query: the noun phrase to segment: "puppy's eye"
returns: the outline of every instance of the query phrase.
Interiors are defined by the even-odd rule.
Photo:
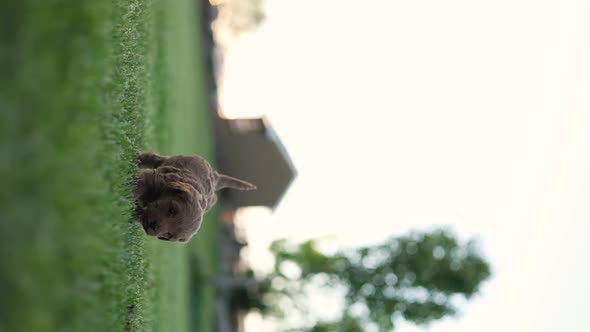
[[[170,207],[167,212],[168,212],[168,216],[171,216],[172,217],[176,215],[177,213],[176,209],[174,207]]]

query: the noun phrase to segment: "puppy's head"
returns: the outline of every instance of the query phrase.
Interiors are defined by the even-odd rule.
[[[202,197],[191,185],[182,181],[182,176],[177,174],[161,173],[156,170],[148,170],[141,174],[138,184],[145,186],[144,202],[138,209],[139,221],[147,234],[162,240],[171,241],[186,242],[196,233],[200,226],[204,210]]]

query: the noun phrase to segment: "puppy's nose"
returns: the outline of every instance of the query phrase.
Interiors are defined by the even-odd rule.
[[[148,226],[148,227],[151,231],[156,232],[159,228],[159,226],[157,222],[155,221],[151,221]]]
[[[172,234],[169,232],[166,233],[162,236],[158,236],[157,238],[161,240],[169,241],[172,237]]]

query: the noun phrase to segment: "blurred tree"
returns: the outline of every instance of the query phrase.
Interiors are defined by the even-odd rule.
[[[314,239],[297,245],[281,240],[273,242],[270,249],[275,256],[274,272],[264,279],[273,286],[263,295],[265,303],[284,304],[304,310],[306,286],[321,280],[319,287],[336,287],[341,286],[345,289],[344,310],[340,320],[332,322],[318,322],[313,326],[304,330],[311,332],[330,331],[361,331],[369,324],[377,326],[380,331],[392,331],[397,317],[418,324],[425,324],[457,313],[456,302],[460,298],[469,299],[478,291],[480,286],[490,275],[490,267],[478,252],[476,242],[472,240],[462,244],[449,230],[437,229],[431,232],[413,232],[406,236],[392,237],[381,244],[350,249],[327,255],[318,250]],[[288,300],[281,302],[281,297]]]
[[[218,15],[219,24],[230,30],[235,36],[245,32],[253,30],[259,26],[263,21],[265,17],[262,0],[216,0],[211,2],[219,7],[219,17]]]
[[[336,321],[329,322],[325,321],[320,321],[316,323],[310,328],[306,329],[306,332],[332,332],[336,331],[341,332],[364,332],[365,330],[362,325],[360,321],[356,318],[348,314],[344,314],[342,318]]]
[[[263,295],[270,292],[270,279],[257,279],[251,269],[249,269],[239,278],[217,279],[216,282],[223,290],[228,292],[230,311],[244,311],[257,310],[264,314],[270,313],[270,309],[264,301],[263,303]]]

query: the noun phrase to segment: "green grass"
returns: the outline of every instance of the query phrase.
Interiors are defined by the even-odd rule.
[[[193,1],[84,1],[31,0],[0,3],[0,246],[3,255],[0,270],[0,331],[186,331],[192,322],[197,331],[212,331],[213,295],[211,288],[190,281],[189,255],[196,255],[200,264],[194,268],[211,274],[218,270],[216,244],[218,234],[213,212],[189,245],[180,245],[147,238],[130,216],[128,185],[135,171],[133,156],[137,150],[155,150],[166,154],[195,152],[211,159],[212,149],[207,114],[207,101],[202,51],[196,22],[197,14]]]

